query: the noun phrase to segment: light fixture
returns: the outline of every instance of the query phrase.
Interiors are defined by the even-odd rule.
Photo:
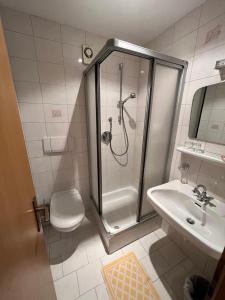
[[[82,58],[79,58],[78,61],[78,63],[82,63]]]

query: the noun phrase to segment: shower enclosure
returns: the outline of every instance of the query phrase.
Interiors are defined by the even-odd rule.
[[[153,220],[157,215],[147,200],[146,193],[149,188],[168,181],[171,162],[175,139],[185,75],[187,66],[187,62],[116,39],[108,41],[93,61],[85,71],[85,82],[87,109],[89,153],[91,196],[99,219],[108,235],[112,237],[137,226],[148,220]]]

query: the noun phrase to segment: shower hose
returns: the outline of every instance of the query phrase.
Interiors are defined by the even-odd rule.
[[[127,154],[129,147],[129,140],[128,136],[125,122],[124,117],[124,103],[122,103],[121,110],[121,120],[123,129],[125,145],[125,151],[121,153],[117,153],[113,150],[112,143],[112,118],[109,119],[110,125],[110,131],[111,135],[110,144],[110,149],[113,155],[118,156],[122,156],[126,154]]]

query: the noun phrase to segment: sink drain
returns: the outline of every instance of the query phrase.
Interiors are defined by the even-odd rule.
[[[116,226],[118,225],[114,226],[114,229],[120,229],[120,226]]]
[[[186,221],[190,224],[192,225],[196,223],[195,222],[192,218],[188,217],[187,219],[186,217]]]

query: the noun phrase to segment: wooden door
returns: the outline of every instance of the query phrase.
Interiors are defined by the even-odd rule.
[[[0,22],[0,300],[28,300],[32,299],[51,300],[56,298],[46,250],[44,242],[43,233],[38,233],[34,213],[32,210],[32,200],[35,194],[25,146],[16,98],[9,62],[3,31],[2,25]]]

